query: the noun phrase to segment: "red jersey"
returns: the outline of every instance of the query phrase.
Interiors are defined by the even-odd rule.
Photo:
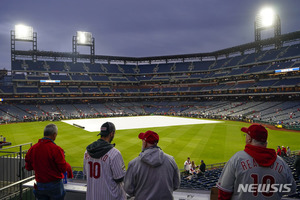
[[[282,147],[282,150],[285,154],[287,151],[285,147]]]
[[[68,173],[68,177],[73,177],[71,166],[66,162],[63,149],[55,144],[51,139],[43,138],[38,141],[38,143],[32,146],[28,151],[25,157],[25,167],[28,171],[33,170],[35,171],[35,178],[37,182],[44,183],[52,182],[64,178],[63,173],[67,171]]]
[[[281,149],[279,148],[277,148],[277,150],[276,154],[280,156],[281,156]]]

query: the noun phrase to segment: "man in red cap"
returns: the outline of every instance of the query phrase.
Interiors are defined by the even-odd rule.
[[[268,131],[262,125],[258,124],[252,124],[249,128],[243,127],[241,130],[246,133],[246,145],[244,150],[238,152],[228,161],[224,167],[218,182],[217,185],[219,192],[218,199],[280,199],[285,194],[293,194],[296,190],[296,184],[290,169],[286,162],[281,157],[277,156],[275,150],[266,148],[267,146]]]
[[[153,131],[149,131],[139,134],[138,138],[142,140],[142,151],[138,157],[129,162],[127,171],[125,176],[124,183],[124,187],[127,194],[131,196],[135,196],[135,200],[160,199],[168,200],[173,198],[173,191],[179,188],[180,182],[180,176],[179,172],[178,167],[173,157],[163,152],[157,145],[159,141],[159,135]]]

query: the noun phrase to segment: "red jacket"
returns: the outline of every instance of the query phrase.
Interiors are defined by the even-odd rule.
[[[285,147],[282,147],[282,150],[285,154],[287,151]]]
[[[25,167],[28,171],[33,170],[35,171],[35,178],[37,182],[44,183],[55,181],[64,177],[63,173],[67,171],[68,173],[68,177],[72,179],[73,175],[71,167],[65,160],[64,152],[62,148],[58,146],[50,139],[43,138],[38,141],[38,143],[32,146],[28,151],[25,157]]]
[[[280,156],[281,156],[281,151],[283,151],[279,148],[277,148],[277,150],[276,154]]]

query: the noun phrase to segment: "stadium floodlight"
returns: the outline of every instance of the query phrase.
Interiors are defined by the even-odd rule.
[[[258,28],[265,28],[273,26],[275,21],[275,16],[276,18],[274,10],[272,8],[266,7],[267,8],[263,8],[258,15]]]
[[[94,63],[95,47],[95,41],[93,37],[92,38],[92,33],[89,32],[77,31],[76,36],[73,36],[72,41],[72,51],[73,55],[74,55],[72,59],[73,63],[76,63],[77,61],[77,54],[78,54],[77,50],[77,46],[89,46],[90,48],[91,56],[90,61],[91,59],[91,63]]]
[[[275,20],[275,13],[273,9],[269,8],[266,8],[262,9],[260,13],[262,20],[261,22],[263,23],[261,25],[264,27],[269,27],[273,25]]]
[[[92,33],[89,32],[77,31],[77,44],[80,45],[92,45],[93,43]]]
[[[15,26],[15,39],[18,40],[33,41],[33,29],[32,27],[20,24],[16,25]]]
[[[277,38],[274,44],[276,48],[280,48],[282,45],[282,41],[278,39],[278,38],[281,34],[281,23],[280,19],[278,15],[272,8],[268,7],[264,7],[264,8],[260,10],[260,11],[256,16],[255,23],[254,21],[255,31],[255,41],[260,41],[261,39],[261,32],[266,30],[273,29],[274,29],[274,37]],[[257,47],[256,50],[259,51],[261,47]]]

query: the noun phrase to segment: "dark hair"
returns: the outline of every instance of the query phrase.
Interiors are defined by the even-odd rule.
[[[50,136],[56,134],[54,133],[58,133],[58,129],[56,125],[54,124],[49,124],[45,127],[44,132],[44,136]]]

